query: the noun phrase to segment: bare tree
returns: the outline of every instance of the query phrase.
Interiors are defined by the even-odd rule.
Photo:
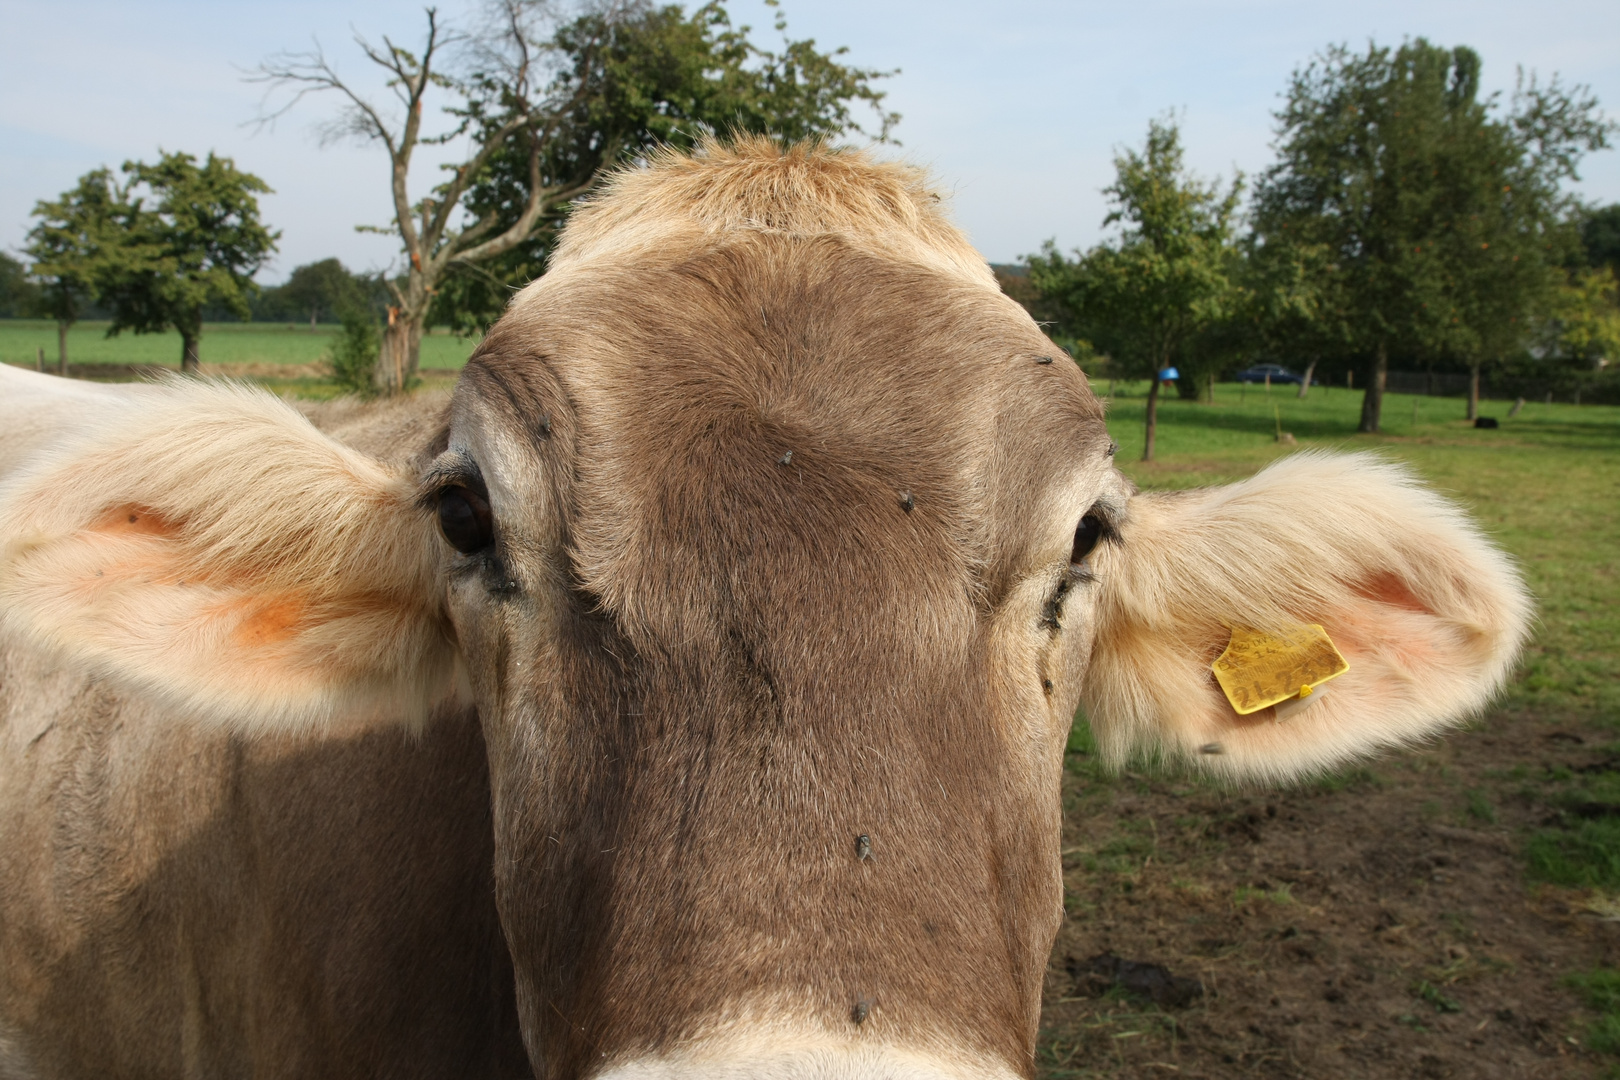
[[[310,93],[335,92],[345,101],[340,116],[321,131],[325,142],[351,137],[383,145],[391,159],[394,223],[407,265],[401,277],[388,283],[393,297],[376,373],[377,388],[390,394],[402,390],[419,368],[420,343],[437,286],[455,263],[474,263],[498,256],[527,241],[548,216],[592,186],[596,176],[546,183],[543,159],[560,126],[591,90],[588,80],[569,78],[553,41],[540,33],[552,25],[549,7],[533,0],[494,0],[484,25],[470,34],[447,30],[434,7],[426,9],[426,37],[419,52],[408,51],[384,36],[380,47],[357,34],[355,40],[365,58],[384,71],[399,111],[384,109],[337,72],[317,43],[313,51],[273,55],[250,74],[249,80],[268,85],[258,123],[271,124]],[[495,155],[516,146],[528,157],[527,201],[516,219],[500,229],[496,210],[475,217],[464,208],[464,198]],[[459,165],[447,166],[448,179],[414,201],[409,184],[412,159],[420,146],[446,144],[469,135],[472,150]],[[450,98],[443,110],[450,120],[442,131],[423,134],[425,100],[433,89]],[[460,54],[464,70],[455,72],[446,61]],[[290,99],[274,104],[277,91],[291,91]]]

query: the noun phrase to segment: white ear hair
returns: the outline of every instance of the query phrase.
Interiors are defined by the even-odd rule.
[[[438,539],[410,479],[328,439],[284,403],[260,391],[228,385],[173,381],[99,414],[91,428],[36,453],[0,486],[0,622],[15,632],[204,718],[247,730],[386,722],[418,723],[455,682],[456,659],[437,593]]]
[[[1119,763],[1136,749],[1156,746],[1220,774],[1275,780],[1325,768],[1370,751],[1425,738],[1484,708],[1508,675],[1528,632],[1533,604],[1515,567],[1458,508],[1422,486],[1405,468],[1373,456],[1305,453],[1282,460],[1242,484],[1187,492],[1142,494],[1132,499],[1120,545],[1102,548],[1093,556],[1101,588],[1097,642],[1082,699],[1107,758]],[[1235,628],[1282,631],[1303,624],[1321,624],[1351,665],[1315,703],[1239,717],[1209,670]]]

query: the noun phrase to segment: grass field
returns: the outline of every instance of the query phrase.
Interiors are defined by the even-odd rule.
[[[1520,564],[1538,600],[1540,620],[1518,676],[1490,715],[1430,748],[1401,753],[1288,790],[1228,790],[1139,766],[1118,777],[1097,767],[1083,717],[1072,735],[1065,791],[1066,920],[1048,975],[1037,1067],[1046,1077],[1279,1076],[1435,1077],[1620,1076],[1620,409],[1532,403],[1508,420],[1506,403],[1484,403],[1501,428],[1479,431],[1464,423],[1461,400],[1389,395],[1381,436],[1356,435],[1361,393],[1317,387],[1301,402],[1292,389],[1220,386],[1214,404],[1161,401],[1157,462],[1140,463],[1145,385],[1118,385],[1108,404],[1121,467],[1143,488],[1178,488],[1240,479],[1296,448],[1369,450],[1400,460],[1469,509]],[[1163,1008],[1096,977],[1092,958],[1107,952],[1200,978],[1206,994],[1191,1007]],[[1277,443],[1278,423],[1299,445]]]
[[[201,361],[204,365],[248,365],[275,364],[299,366],[318,364],[330,348],[339,328],[323,324],[312,332],[307,324],[227,323],[205,323],[200,345]],[[154,365],[179,368],[181,348],[179,334],[172,332],[144,335],[125,333],[113,338],[106,337],[107,322],[80,322],[73,327],[68,338],[69,363],[73,365]],[[33,367],[39,348],[44,350],[48,370],[54,369],[58,350],[56,325],[49,320],[0,320],[0,361]],[[477,343],[438,331],[423,339],[421,364],[424,369],[460,369]]]

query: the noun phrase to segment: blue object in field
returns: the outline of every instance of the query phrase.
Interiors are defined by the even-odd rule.
[[[1179,373],[1176,367],[1169,367],[1158,372],[1158,377],[1160,381],[1174,381],[1179,379]]]

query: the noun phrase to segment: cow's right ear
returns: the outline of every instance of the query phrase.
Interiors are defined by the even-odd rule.
[[[39,454],[0,485],[0,626],[202,719],[249,732],[416,723],[456,689],[458,661],[436,586],[441,542],[412,480],[325,437],[286,404],[258,390],[177,382],[144,394],[137,405],[111,411],[90,431]]]

